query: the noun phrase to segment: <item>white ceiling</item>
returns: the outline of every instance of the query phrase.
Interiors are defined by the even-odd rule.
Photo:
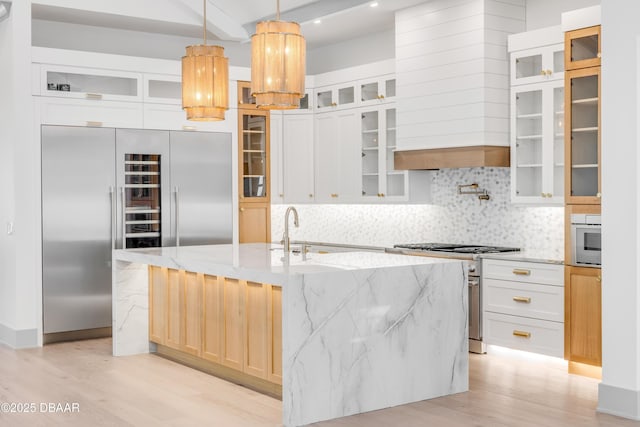
[[[53,21],[190,37],[202,37],[202,0],[156,0],[152,3],[144,0],[99,2],[95,0],[33,0],[32,10],[34,19]],[[372,0],[280,0],[281,20],[300,22],[309,49],[320,47],[393,28],[395,11],[421,3],[426,0],[377,0],[378,7],[371,7]],[[245,42],[254,31],[256,21],[275,18],[276,0],[207,0],[207,27],[210,39]],[[314,24],[319,18],[322,23]]]

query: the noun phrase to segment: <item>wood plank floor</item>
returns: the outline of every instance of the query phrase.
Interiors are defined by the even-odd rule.
[[[277,426],[281,424],[281,402],[153,355],[111,357],[111,339],[102,339],[49,345],[43,348],[15,351],[0,345],[0,402],[36,403],[37,413],[0,413],[0,426],[54,427],[85,426]],[[470,355],[470,392],[316,424],[315,426],[369,427],[374,426],[488,426],[596,426],[601,427],[640,426],[638,422],[596,413],[598,380],[566,374],[566,362],[553,359],[532,357],[496,350],[487,355]],[[40,403],[79,403],[79,413],[40,413]]]

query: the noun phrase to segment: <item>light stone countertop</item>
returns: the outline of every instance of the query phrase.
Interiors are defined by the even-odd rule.
[[[218,245],[149,248],[139,249],[114,250],[114,260],[125,261],[200,272],[213,275],[223,275],[227,277],[240,277],[247,280],[283,285],[285,277],[291,275],[325,273],[335,271],[354,270],[435,264],[458,261],[436,258],[408,256],[378,252],[361,251],[330,253],[308,253],[305,261],[300,253],[290,253],[285,259],[282,245],[276,244],[255,243],[251,244],[232,245],[230,244]]]
[[[479,255],[480,258],[487,259],[507,260],[538,263],[542,263],[564,265],[564,260],[560,257],[555,257],[549,258],[547,254],[534,251],[528,251],[524,251],[507,253],[501,253],[483,254]]]

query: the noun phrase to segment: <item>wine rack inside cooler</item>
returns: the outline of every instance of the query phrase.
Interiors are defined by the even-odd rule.
[[[154,154],[125,154],[125,184],[122,192],[124,212],[124,248],[136,248],[161,247],[161,213],[161,184],[160,155]]]

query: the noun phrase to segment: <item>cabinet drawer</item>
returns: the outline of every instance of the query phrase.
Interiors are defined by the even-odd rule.
[[[491,278],[493,279],[545,284],[559,286],[563,286],[564,280],[564,265],[540,263],[532,263],[519,261],[483,259],[482,270],[483,278]]]
[[[482,281],[484,296],[484,310],[492,312],[559,322],[564,322],[564,287],[558,286],[545,285],[490,279],[486,279]]]
[[[532,319],[495,313],[485,312],[484,325],[484,340],[490,344],[557,357],[563,357],[564,351],[564,323]]]
[[[43,100],[41,107],[42,119],[42,124],[82,126],[96,126],[130,128],[142,128],[143,122],[143,111],[142,104],[137,103],[125,102],[53,98]]]

